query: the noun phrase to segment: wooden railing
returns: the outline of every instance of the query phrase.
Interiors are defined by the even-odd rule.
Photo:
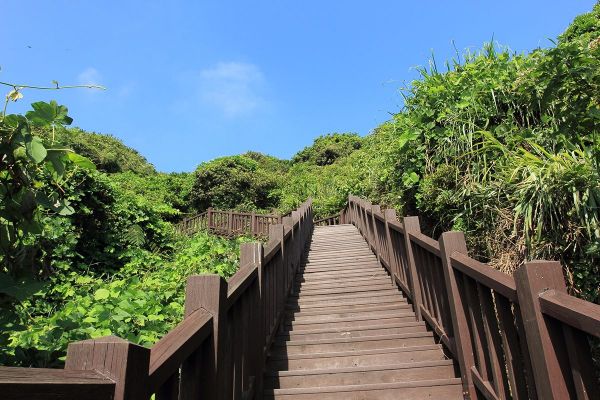
[[[325,226],[336,225],[345,223],[344,218],[342,213],[338,214],[315,220],[314,223],[315,226]]]
[[[176,225],[175,229],[178,233],[190,235],[202,230],[207,230],[213,233],[226,236],[244,235],[259,236],[268,236],[270,225],[280,224],[285,216],[274,214],[263,214],[240,212],[232,210],[217,210],[210,208],[207,211],[185,219]]]
[[[282,218],[282,224],[270,224],[268,244],[246,243],[241,246],[240,268],[237,273],[227,281],[217,275],[190,276],[187,280],[185,303],[185,316],[182,322],[149,349],[112,336],[72,343],[68,346],[65,369],[59,370],[0,367],[0,399],[97,399],[134,400],[149,399],[153,393],[157,400],[178,399],[253,399],[255,394],[262,395],[262,375],[266,356],[284,314],[285,303],[294,281],[294,277],[310,239],[313,228],[312,204],[310,199],[289,216]]]
[[[437,241],[421,233],[418,217],[405,217],[399,223],[394,210],[386,210],[354,196],[350,196],[347,208],[342,212],[347,223],[355,224],[394,281],[411,301],[418,318],[427,322],[459,365],[466,399],[594,399],[600,395],[590,352],[588,336],[600,337],[600,306],[568,295],[560,263],[552,261],[535,261],[527,263],[510,276],[468,257],[464,236],[461,232],[445,232]]]

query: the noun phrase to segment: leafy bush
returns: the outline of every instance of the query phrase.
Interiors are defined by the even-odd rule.
[[[129,172],[110,174],[110,181],[117,186],[119,190],[129,195],[136,198],[136,202],[145,203],[151,205],[162,205],[165,211],[161,216],[168,221],[173,221],[180,218],[180,213],[189,213],[193,211],[190,198],[191,193],[194,182],[194,173],[158,173],[146,175],[141,175],[128,171]]]
[[[124,172],[131,172],[142,175],[152,174],[156,172],[153,166],[137,151],[127,146],[119,139],[111,135],[88,132],[78,128],[65,129],[55,133],[47,129],[40,130],[41,135],[47,138],[54,136],[54,140],[59,143],[92,160],[99,170],[109,173]]]
[[[150,346],[183,319],[183,311],[186,277],[193,274],[206,273],[217,273],[225,277],[231,276],[236,270],[238,264],[239,244],[249,239],[226,240],[201,232],[190,238],[182,238],[176,245],[175,256],[165,257],[139,249],[132,249],[127,256],[129,262],[117,272],[107,272],[100,276],[72,271],[54,275],[43,289],[17,305],[10,314],[0,314],[0,322],[6,323],[6,328],[0,336],[0,363],[7,365],[50,367],[62,365],[68,342],[113,334],[141,345]],[[49,299],[61,299],[52,305],[48,304]]]
[[[277,188],[282,173],[277,173],[276,162],[272,157],[260,156],[252,153],[248,155],[224,157],[201,164],[196,171],[195,180],[191,194],[192,205],[199,211],[203,211],[210,207],[225,209],[251,210],[256,209],[269,209],[274,207],[279,203],[273,191]]]
[[[363,139],[359,148],[324,162],[316,161],[330,143],[326,141],[298,153],[281,190],[281,209],[289,210],[307,196],[315,197],[315,213],[320,216],[336,212],[343,206],[347,192],[367,197],[374,202],[397,208],[400,215],[420,215],[424,232],[435,236],[446,229],[462,229],[475,256],[509,273],[527,259],[539,257],[561,260],[572,291],[592,301],[599,301],[600,276],[597,267],[599,259],[598,190],[600,109],[600,5],[596,5],[591,13],[578,17],[552,48],[535,50],[528,54],[517,54],[491,43],[478,52],[469,52],[446,63],[447,71],[441,72],[433,58],[427,68],[420,68],[421,78],[404,89],[405,108]]]
[[[351,153],[361,147],[361,138],[357,134],[351,133],[333,133],[327,135],[321,136],[316,139],[312,145],[305,148],[296,154],[292,159],[292,163],[306,162],[320,166],[329,165],[333,163],[339,158],[348,156]]]

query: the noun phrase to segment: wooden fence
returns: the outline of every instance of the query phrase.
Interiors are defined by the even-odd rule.
[[[256,236],[268,236],[270,225],[281,224],[285,216],[273,214],[266,214],[248,213],[231,210],[222,211],[209,208],[207,211],[185,219],[176,225],[176,232],[188,235],[193,234],[201,230],[207,230],[213,233],[225,236],[247,235]]]
[[[339,214],[334,215],[319,219],[315,220],[314,223],[315,226],[325,226],[343,224],[345,223],[343,216],[340,212]]]
[[[600,306],[568,295],[560,263],[552,261],[535,261],[524,264],[512,277],[469,257],[462,232],[446,232],[436,241],[420,232],[418,217],[404,217],[402,222],[398,222],[394,210],[386,210],[354,196],[350,196],[347,208],[341,212],[341,218],[357,227],[394,281],[411,301],[419,319],[425,320],[434,331],[459,365],[466,399],[596,399],[600,397],[588,340],[589,335],[600,338]]]
[[[269,244],[252,243],[242,244],[240,266],[237,273],[227,281],[217,275],[190,276],[187,281],[185,303],[185,319],[150,349],[113,336],[71,343],[68,348],[65,368],[61,370],[0,367],[0,398],[13,399],[27,399],[146,400],[154,393],[157,400],[191,399],[253,399],[255,394],[262,394],[262,374],[266,356],[284,313],[286,299],[294,281],[294,277],[310,239],[313,228],[312,204],[310,199],[278,224],[269,225]]]

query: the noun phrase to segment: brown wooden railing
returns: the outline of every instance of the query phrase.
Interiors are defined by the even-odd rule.
[[[96,399],[135,400],[148,399],[154,393],[157,400],[178,399],[253,399],[255,394],[262,394],[262,373],[267,354],[284,314],[285,303],[293,283],[295,274],[311,236],[313,228],[312,204],[310,199],[288,217],[283,217],[281,223],[269,225],[269,240],[267,244],[247,243],[241,246],[240,268],[237,273],[227,281],[217,275],[190,276],[187,280],[185,303],[185,316],[182,322],[149,349],[112,336],[72,343],[68,346],[65,368],[60,370],[0,367],[0,399]]]
[[[207,230],[213,233],[226,236],[244,235],[259,236],[268,236],[270,225],[280,224],[285,216],[274,214],[263,214],[240,212],[232,210],[226,210],[226,211],[209,208],[207,211],[185,219],[176,225],[175,230],[179,233],[188,235],[193,234],[201,230]]]
[[[437,241],[421,233],[418,217],[405,217],[399,223],[394,210],[381,210],[379,206],[350,195],[348,205],[342,213],[346,222],[355,224],[394,281],[411,301],[419,320],[425,320],[458,363],[466,399],[591,399],[600,397],[589,346],[588,335],[600,337],[600,306],[568,295],[560,263],[552,261],[535,261],[527,263],[510,276],[468,257],[464,236],[461,232],[445,232]]]
[[[345,223],[344,218],[342,213],[338,214],[319,219],[317,219],[313,222],[315,226],[328,226],[333,225],[344,224]]]

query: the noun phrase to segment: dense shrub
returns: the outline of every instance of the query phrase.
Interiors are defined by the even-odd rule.
[[[535,50],[528,54],[517,54],[491,43],[478,52],[471,52],[446,64],[448,70],[441,72],[433,59],[427,68],[420,68],[421,78],[404,89],[405,108],[361,141],[361,147],[325,166],[315,162],[318,146],[304,150],[290,171],[281,192],[281,208],[288,211],[308,195],[314,196],[316,215],[333,213],[343,206],[347,192],[365,196],[374,202],[397,208],[400,215],[420,215],[424,231],[435,237],[445,229],[459,229],[464,231],[475,256],[509,273],[525,260],[542,257],[562,261],[572,291],[592,301],[599,301],[600,275],[598,269],[600,254],[599,200],[600,185],[598,177],[600,114],[600,6],[596,5],[591,13],[578,17],[552,48]]]
[[[361,138],[357,134],[351,133],[331,133],[333,134],[324,135],[317,138],[312,145],[305,148],[296,154],[292,159],[293,163],[305,162],[320,166],[329,165],[335,162],[339,158],[347,156],[354,151],[361,147]]]
[[[239,244],[248,239],[226,240],[204,233],[199,233],[191,238],[180,238],[174,256],[166,257],[140,249],[131,249],[127,256],[128,262],[118,271],[105,273],[100,276],[83,272],[67,271],[53,275],[44,287],[33,295],[0,314],[0,321],[5,327],[0,335],[0,364],[11,365],[49,367],[62,365],[68,342],[112,334],[142,345],[150,346],[171,329],[183,318],[184,290],[187,276],[202,273],[217,273],[225,277],[231,276],[237,268]]]
[[[196,171],[195,179],[190,197],[193,206],[199,211],[203,211],[210,207],[222,209],[235,209],[244,210],[261,209],[266,210],[277,206],[278,200],[275,190],[279,185],[282,174],[278,172],[276,166],[280,164],[274,158],[250,153],[252,154],[219,158],[212,161],[201,164]]]
[[[55,141],[72,149],[76,152],[92,160],[99,170],[110,173],[130,171],[142,175],[155,173],[155,169],[139,152],[127,146],[119,139],[111,135],[89,132],[83,130],[78,128],[74,128],[55,132],[54,133],[46,129],[41,132],[45,137],[49,138],[53,136]]]

